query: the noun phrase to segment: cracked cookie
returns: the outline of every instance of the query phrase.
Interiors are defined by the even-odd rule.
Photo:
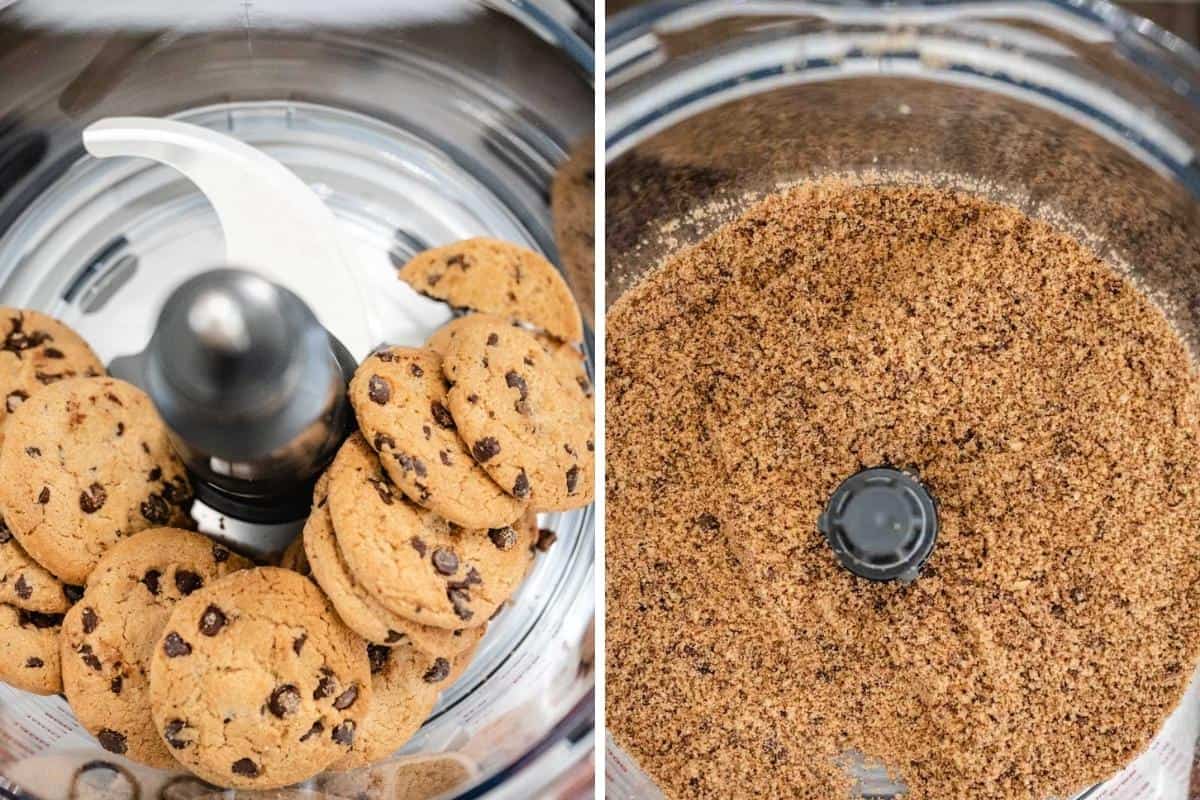
[[[166,430],[147,395],[124,381],[102,378],[72,378],[44,387],[9,416],[0,455],[0,473],[8,477],[0,489],[0,505],[5,521],[30,556],[66,583],[83,584],[104,551],[123,537],[151,527],[188,525],[192,493],[182,464],[172,450]]]
[[[550,357],[529,332],[482,317],[470,317],[459,327],[443,361],[443,372],[452,385],[447,394],[449,408],[459,433],[475,458],[501,486],[518,498],[529,498],[535,510],[565,510],[590,504],[593,496],[593,428],[590,402],[580,398],[578,387],[567,383],[546,365]]]
[[[432,711],[443,688],[449,685],[453,659],[423,654],[406,642],[391,648],[375,645],[368,646],[372,688],[372,704],[363,720],[351,751],[329,767],[336,771],[352,770],[384,758],[398,749],[416,733]]]
[[[0,408],[0,428],[11,413],[33,394],[48,385],[67,378],[100,376],[106,373],[104,366],[88,344],[77,334],[63,323],[37,311],[0,306],[0,394],[3,398]]]
[[[238,571],[191,594],[175,606],[155,647],[151,665],[151,704],[155,726],[177,760],[204,779],[223,786],[259,789],[275,788],[310,778],[350,751],[371,701],[371,680],[365,642],[342,624],[315,583],[289,570],[265,567]]]
[[[177,763],[156,731],[151,716],[149,674],[151,658],[166,621],[178,601],[231,572],[251,566],[248,561],[202,535],[178,529],[164,528],[143,531],[117,543],[106,552],[89,578],[84,597],[66,614],[62,626],[61,651],[64,692],[80,724],[95,736],[105,749],[152,766],[167,768]]]
[[[329,598],[344,623],[369,642],[392,646],[408,640],[419,650],[432,656],[454,657],[475,646],[487,630],[485,626],[454,630],[422,625],[395,614],[383,606],[353,577],[338,546],[328,508],[328,477],[324,474],[318,481],[314,494],[315,503],[303,533],[303,546],[314,578]]]
[[[342,446],[329,470],[329,507],[337,542],[352,575],[379,603],[396,614],[422,624],[451,629],[484,625],[492,613],[518,588],[527,568],[530,543],[528,530],[506,527],[493,531],[463,529],[406,500],[386,476],[378,458],[360,434],[355,434]]]
[[[4,521],[0,517],[0,602],[28,610],[46,613],[65,613],[72,601],[68,594],[69,590],[43,567],[31,558],[14,537]]]
[[[358,368],[348,391],[362,434],[378,454],[389,476],[410,500],[433,511],[452,522],[472,529],[507,526],[520,516],[527,502],[507,494],[474,460],[455,428],[455,423],[448,409],[440,356],[430,350],[394,347],[372,354]]]
[[[14,687],[39,695],[50,695],[62,691],[59,651],[59,643],[62,615],[41,613],[19,609],[7,604],[0,604],[0,680]]]
[[[555,267],[541,255],[517,245],[495,239],[475,238],[420,252],[400,270],[399,277],[419,292],[457,307],[496,314],[510,320],[528,323],[564,341],[579,342],[584,337],[580,312],[566,283]]]

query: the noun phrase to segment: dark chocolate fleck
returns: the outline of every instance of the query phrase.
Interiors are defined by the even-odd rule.
[[[121,754],[125,753],[127,748],[126,743],[126,736],[116,731],[105,728],[99,731],[96,737],[103,748],[112,753]]]
[[[99,659],[95,654],[90,645],[86,644],[82,644],[77,648],[77,652],[80,656],[81,661],[91,669],[98,671],[102,670],[102,665]]]
[[[331,696],[335,691],[337,683],[332,673],[326,669],[323,669],[323,674],[313,692],[313,699],[316,700]]]
[[[333,707],[338,710],[344,710],[351,707],[357,699],[358,693],[358,688],[353,685],[333,700]]]
[[[371,674],[377,674],[383,671],[387,664],[390,654],[391,648],[382,645],[374,644],[368,644],[367,651]]]
[[[21,390],[14,390],[7,395],[6,400],[6,409],[8,413],[13,413],[29,397],[28,393]]]
[[[206,608],[201,617],[198,626],[199,630],[202,634],[210,637],[216,636],[227,623],[227,618],[221,609],[214,605],[210,604]]]
[[[241,776],[253,778],[259,776],[259,768],[257,764],[249,758],[241,758],[233,763],[231,769],[233,773]]]
[[[442,681],[449,675],[450,665],[447,659],[438,656],[433,665],[423,674],[423,680],[428,683],[436,683]]]
[[[347,720],[333,728],[331,736],[336,743],[346,746],[350,746],[353,744],[355,729],[355,724],[353,720]]]
[[[212,551],[214,560],[218,563],[222,563],[228,560],[231,554],[229,549],[219,544],[213,544]]]
[[[43,660],[37,657],[31,657],[26,660],[25,665],[26,668],[40,668],[44,666]]]
[[[43,487],[40,492],[38,496],[37,500],[39,504],[45,505],[49,502],[51,494],[49,487]]]
[[[32,588],[27,582],[23,573],[18,576],[18,577],[14,585],[15,592],[20,599],[28,599],[32,594]]]
[[[410,367],[411,374],[415,377],[421,377],[425,374],[421,366],[413,362]]]
[[[495,546],[502,551],[508,551],[515,545],[517,536],[515,531],[510,525],[502,528],[489,529],[489,537]]]
[[[546,552],[557,541],[557,536],[554,531],[547,529],[540,529],[538,533],[538,538],[535,545],[536,549],[542,552]]]
[[[433,553],[431,560],[433,565],[438,572],[443,575],[452,575],[458,570],[459,564],[459,560],[456,554],[449,550],[441,548],[436,548]]]
[[[320,733],[324,730],[324,725],[320,720],[316,720],[312,725],[308,731],[300,737],[299,741],[303,742]]]
[[[102,508],[107,498],[107,493],[103,486],[97,482],[93,482],[85,491],[81,492],[79,500],[79,504],[82,511],[89,514],[94,513]]]
[[[41,451],[39,447],[34,446],[30,446],[25,448],[25,453],[31,457],[41,457]]]
[[[530,486],[526,472],[522,469],[515,480],[512,490],[512,494],[519,499],[524,499],[529,497],[530,493]]]
[[[300,655],[305,643],[307,639],[307,633],[302,633],[293,640],[293,650],[296,655]]]
[[[566,471],[566,486],[568,494],[573,494],[576,492],[580,469],[574,465]]]
[[[119,674],[113,677],[110,682],[110,691],[114,694],[120,694],[123,686],[123,676]]]
[[[441,402],[435,400],[431,402],[431,414],[436,424],[443,429],[454,430],[456,426],[453,418],[450,412]]]
[[[186,570],[177,570],[175,574],[175,583],[178,590],[182,595],[186,596],[199,589],[203,586],[204,582],[202,577],[198,574],[194,572]]]
[[[472,454],[476,461],[483,463],[495,456],[500,452],[500,446],[497,440],[492,437],[485,437],[474,443],[472,450]]]
[[[158,595],[160,590],[159,584],[159,580],[161,576],[161,572],[155,569],[151,569],[146,571],[141,581],[146,587],[152,595]]]
[[[151,494],[146,501],[140,505],[140,514],[148,521],[157,525],[164,525],[169,521],[170,515],[170,510],[166,502],[160,494]]]
[[[299,710],[301,703],[300,693],[296,686],[288,684],[276,688],[271,694],[267,704],[268,709],[275,717],[282,718],[295,713]]]
[[[486,342],[488,346],[494,346],[498,345],[499,341],[499,337],[497,333],[493,332],[488,335]]]
[[[372,375],[368,382],[368,395],[370,400],[379,405],[385,405],[390,398],[390,387],[387,380],[377,375]]]
[[[176,718],[167,723],[163,732],[164,737],[169,745],[175,749],[185,749],[190,743],[179,738],[179,734],[188,726],[184,720]]]
[[[83,609],[81,616],[82,627],[85,634],[89,634],[95,631],[100,621],[99,617],[91,606]]]
[[[189,655],[192,651],[191,645],[182,638],[178,633],[173,631],[166,635],[164,639],[163,648],[165,655],[169,657],[179,657]]]

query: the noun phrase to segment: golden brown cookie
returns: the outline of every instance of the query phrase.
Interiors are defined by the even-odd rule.
[[[495,531],[461,529],[429,511],[409,502],[387,477],[377,457],[359,433],[346,441],[329,469],[329,507],[338,545],[354,578],[384,606],[396,614],[422,624],[451,629],[484,625],[497,606],[515,591],[524,575],[530,543],[526,531],[505,528]]]
[[[172,449],[167,433],[149,398],[133,385],[111,378],[72,378],[42,388],[9,417],[0,454],[0,474],[7,476],[0,488],[0,508],[7,524],[29,554],[62,581],[83,584],[104,551],[123,537],[147,528],[165,526],[187,527],[192,494],[184,468]]]
[[[22,690],[41,695],[56,694],[62,690],[59,651],[59,642],[62,614],[45,614],[19,609],[6,604],[0,604],[0,680]]]
[[[580,396],[579,388],[562,380],[557,371],[549,366],[550,357],[529,332],[482,317],[471,317],[461,325],[443,360],[443,372],[452,385],[447,395],[449,408],[459,432],[473,456],[501,486],[517,497],[528,497],[535,510],[564,510],[589,504],[593,496],[593,427],[590,400]]]
[[[0,518],[0,602],[28,610],[46,613],[65,613],[72,602],[63,584],[29,556],[12,534],[4,521]]]
[[[474,646],[486,632],[486,625],[454,630],[422,625],[393,613],[377,601],[352,575],[339,548],[328,509],[328,476],[324,474],[318,482],[314,495],[316,503],[305,526],[303,536],[304,550],[314,578],[329,598],[345,624],[368,641],[391,646],[407,641],[429,656],[453,658]]]
[[[594,139],[590,136],[579,141],[572,147],[567,159],[558,166],[551,185],[551,208],[555,240],[566,277],[586,315],[591,316],[594,307],[595,255],[594,221],[595,205]]]
[[[583,330],[581,316],[570,290],[557,269],[541,255],[520,246],[494,239],[474,238],[420,253],[400,270],[399,277],[421,293],[447,302],[456,307],[492,313],[514,321],[526,322],[560,339],[571,342],[582,342]]]
[[[433,511],[453,523],[471,528],[489,528],[507,526],[520,516],[527,502],[508,495],[475,461],[455,429],[455,424],[447,408],[441,357],[432,350],[392,347],[369,356],[356,372],[348,391],[363,435],[379,455],[387,474],[410,500]]]
[[[38,311],[0,306],[0,398],[0,431],[9,414],[43,387],[66,378],[100,376],[105,374],[104,366],[88,344],[77,334],[63,323]]]
[[[177,764],[154,727],[150,712],[149,670],[151,658],[166,621],[178,601],[228,573],[251,566],[249,562],[201,534],[173,528],[158,528],[137,533],[108,549],[90,576],[84,596],[65,616],[62,627],[61,655],[64,692],[79,722],[98,739],[103,748],[147,765],[166,768]]]
[[[348,754],[329,767],[336,771],[355,769],[385,757],[398,749],[414,735],[432,711],[443,688],[447,685],[452,667],[450,660],[421,653],[409,644],[403,643],[395,647],[369,645],[368,656],[372,677],[372,705],[363,721],[353,746]]]
[[[541,332],[533,332],[534,336],[550,356],[549,364],[551,368],[557,369],[561,378],[568,383],[574,382],[584,397],[592,397],[591,383],[587,370],[584,356],[577,345],[557,339]],[[456,317],[433,332],[425,344],[426,348],[434,351],[444,357],[450,345],[457,336],[458,332],[468,320],[478,317],[488,318],[499,324],[504,324],[503,318],[487,314],[471,314]]]
[[[151,665],[151,704],[155,726],[177,760],[200,777],[222,786],[261,789],[276,788],[311,777],[348,752],[371,702],[371,682],[365,642],[343,625],[314,582],[286,569],[266,567],[236,572],[191,594],[175,606],[155,647]]]
[[[298,573],[307,577],[311,577],[312,571],[306,555],[304,542],[302,536],[296,536],[279,556],[278,566]]]

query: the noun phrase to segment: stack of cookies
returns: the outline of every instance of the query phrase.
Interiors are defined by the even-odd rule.
[[[81,724],[109,751],[157,768],[185,768],[218,786],[265,790],[301,781],[327,769],[346,771],[385,757],[404,744],[429,716],[441,691],[463,672],[491,620],[509,600],[554,536],[537,528],[537,512],[583,507],[593,496],[593,403],[582,355],[580,314],[557,271],[537,254],[501,242],[474,240],[420,254],[400,274],[419,291],[471,312],[436,332],[425,348],[388,347],[365,359],[351,383],[349,397],[359,424],[316,485],[311,515],[277,567],[258,567],[190,528],[191,486],[150,399],[135,387],[107,376],[88,344],[60,323],[35,312],[0,308],[0,393],[0,475],[0,679],[24,690],[65,695]]]
[[[325,592],[344,623],[367,641],[374,698],[349,754],[332,768],[354,768],[389,754],[410,738],[435,706],[440,690],[464,669],[488,625],[528,575],[537,549],[544,549],[554,537],[537,527],[537,512],[576,508],[590,503],[593,495],[592,414],[590,386],[577,344],[583,333],[578,310],[559,274],[540,255],[493,240],[471,240],[421,254],[401,270],[401,278],[424,293],[473,312],[438,330],[424,348],[389,347],[368,357],[356,372],[348,393],[360,428],[343,446],[315,489],[313,509],[301,539],[284,554],[283,565],[312,576]]]

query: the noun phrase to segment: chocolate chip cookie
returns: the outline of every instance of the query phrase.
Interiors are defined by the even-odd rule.
[[[155,647],[151,665],[151,704],[155,726],[177,760],[205,780],[227,787],[263,789],[275,788],[312,777],[349,751],[371,703],[371,680],[365,642],[342,624],[314,582],[286,569],[266,567],[236,572],[189,595],[175,606]]]
[[[314,495],[315,504],[304,529],[303,544],[312,575],[327,595],[345,624],[368,641],[389,646],[407,641],[430,656],[452,658],[473,647],[486,632],[486,626],[452,630],[422,625],[395,614],[377,601],[351,574],[337,543],[328,508],[328,475],[323,475],[317,484]]]
[[[114,378],[71,378],[42,388],[9,416],[0,453],[0,474],[7,476],[0,488],[0,508],[7,524],[29,554],[61,580],[73,584],[83,584],[104,551],[123,537],[144,529],[163,526],[187,527],[192,493],[182,464],[173,452],[165,428],[148,397],[138,388]]]
[[[106,373],[103,364],[85,341],[65,324],[37,311],[0,306],[0,388],[0,432],[8,415],[43,387],[66,378],[99,376]]]
[[[354,578],[384,606],[396,614],[422,624],[451,629],[484,625],[495,609],[515,591],[525,573],[530,543],[526,531],[509,528],[499,529],[495,536],[488,530],[463,529],[408,501],[387,477],[377,456],[359,433],[346,441],[329,469],[329,507],[338,545]]]
[[[564,510],[589,504],[593,496],[593,431],[590,401],[580,397],[579,387],[565,383],[554,369],[548,367],[549,356],[531,334],[515,327],[499,325],[485,317],[468,318],[460,327],[443,360],[443,372],[452,385],[447,395],[450,412],[473,457],[501,486],[518,498],[529,498],[535,510]]]
[[[577,345],[557,339],[541,332],[533,332],[534,336],[550,356],[548,363],[549,367],[557,370],[561,378],[568,383],[574,382],[584,397],[590,398],[592,394],[591,382],[587,372],[585,358]],[[505,320],[494,315],[484,314],[472,314],[454,318],[436,330],[428,339],[425,346],[444,357],[449,347],[466,321],[476,317],[490,318],[495,324],[503,324]]]
[[[143,531],[117,543],[105,553],[91,575],[83,598],[66,614],[62,627],[61,654],[64,692],[79,722],[109,751],[152,766],[167,768],[176,763],[154,726],[150,711],[149,669],[154,650],[166,621],[178,601],[231,572],[249,567],[251,563],[202,535],[169,527]]]
[[[399,277],[421,293],[447,302],[456,307],[492,313],[514,321],[526,322],[562,340],[578,343],[584,337],[580,312],[566,283],[555,267],[541,255],[520,246],[494,239],[476,238],[421,252],[400,269]]]
[[[59,643],[62,614],[43,614],[16,608],[6,604],[0,604],[0,680],[14,687],[39,695],[50,695],[62,691],[59,651]]]
[[[521,515],[527,501],[508,495],[474,460],[459,435],[447,406],[441,357],[431,350],[394,347],[373,354],[358,368],[348,391],[363,435],[379,455],[387,474],[409,499],[452,522],[470,528],[498,527],[510,524]]]
[[[4,521],[0,518],[0,602],[28,610],[46,613],[64,613],[69,608],[71,601],[63,584],[30,557],[11,533]]]
[[[409,644],[403,643],[395,647],[370,645],[368,651],[372,680],[372,704],[363,720],[354,743],[349,753],[331,765],[332,770],[340,771],[354,769],[386,757],[399,748],[414,735],[432,711],[443,688],[448,682],[452,664],[450,659],[431,656],[420,652]]]

